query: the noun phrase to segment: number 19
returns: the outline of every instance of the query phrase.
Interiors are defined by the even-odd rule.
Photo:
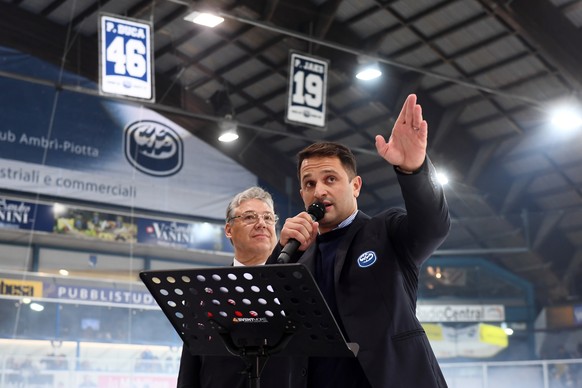
[[[292,98],[293,103],[304,105],[314,108],[320,107],[322,103],[323,92],[322,88],[323,82],[321,77],[315,74],[311,73],[306,76],[304,71],[299,71],[293,76],[294,86],[295,84],[294,91]]]

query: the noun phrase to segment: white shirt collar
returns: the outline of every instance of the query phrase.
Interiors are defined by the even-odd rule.
[[[233,258],[233,266],[237,267],[240,266],[244,266],[246,265],[242,263],[235,258]]]

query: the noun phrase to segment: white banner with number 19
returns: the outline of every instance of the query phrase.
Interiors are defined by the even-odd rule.
[[[288,101],[286,116],[286,121],[295,124],[304,124],[316,127],[325,128],[326,124],[326,103],[327,83],[328,61],[292,51],[290,58]]]
[[[100,21],[100,92],[154,101],[154,94],[152,64],[153,64],[151,47],[152,43],[151,35],[152,27],[150,23],[109,15],[102,14]]]

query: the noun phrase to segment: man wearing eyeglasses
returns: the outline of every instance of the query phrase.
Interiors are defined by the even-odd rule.
[[[226,212],[225,234],[230,240],[234,248],[234,266],[245,265],[261,265],[265,263],[269,255],[277,242],[277,237],[275,226],[278,219],[274,212],[273,200],[269,193],[258,187],[252,187],[234,197],[228,206]]]
[[[226,212],[225,234],[230,240],[234,248],[233,266],[252,266],[264,264],[277,243],[276,223],[278,218],[274,212],[274,204],[271,195],[260,187],[251,187],[235,196],[228,205]],[[245,365],[239,357],[199,356],[193,356],[184,345],[181,360],[177,388],[248,388],[248,376],[243,373]],[[286,358],[271,357],[263,369],[261,376],[261,388],[296,388],[300,386],[289,379],[296,375],[290,371],[291,364]]]

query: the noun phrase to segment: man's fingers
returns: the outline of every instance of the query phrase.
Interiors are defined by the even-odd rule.
[[[387,143],[383,135],[376,135],[375,140],[375,146],[378,153],[382,155],[384,151],[384,149]]]
[[[422,109],[420,105],[416,104],[413,108],[413,112],[412,125],[413,128],[418,130],[423,120],[422,115]]]
[[[408,96],[405,102],[402,107],[398,117],[396,121],[396,123],[400,123],[405,122],[406,118],[406,114],[408,102],[410,96]]]
[[[404,109],[404,114],[403,121],[399,121],[402,123],[413,125],[413,116],[415,112],[416,101],[417,101],[416,95],[412,94],[410,94],[405,102],[403,109]]]

